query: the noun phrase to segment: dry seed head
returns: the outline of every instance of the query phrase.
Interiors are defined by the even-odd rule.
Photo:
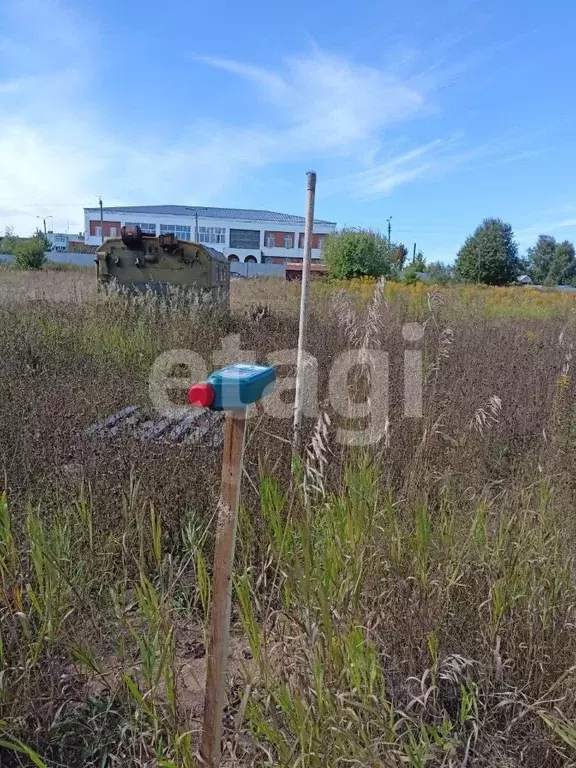
[[[428,309],[431,315],[434,315],[436,310],[444,304],[444,300],[441,294],[436,292],[431,292],[427,294],[427,303]]]
[[[338,322],[339,327],[343,330],[350,346],[357,346],[360,338],[360,325],[358,313],[353,306],[351,296],[345,290],[340,290],[333,296],[332,303]]]
[[[361,347],[363,351],[380,346],[378,335],[382,327],[383,315],[383,311],[387,306],[385,299],[385,279],[381,276],[377,281],[374,290],[373,296],[369,308],[366,320]]]
[[[501,398],[493,394],[489,399],[487,404],[478,408],[468,425],[468,429],[477,431],[481,436],[485,430],[499,422],[499,416],[502,406]]]
[[[330,418],[324,410],[320,415],[318,419],[310,442],[306,449],[306,456],[304,482],[304,489],[306,501],[308,499],[309,491],[313,491],[323,496],[325,495],[325,474],[328,463],[329,445],[329,438],[328,429],[330,425]]]

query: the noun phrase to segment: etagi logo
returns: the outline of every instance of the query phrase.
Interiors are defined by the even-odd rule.
[[[345,350],[334,359],[329,372],[327,401],[331,409],[349,425],[362,420],[362,428],[339,428],[335,439],[342,444],[361,446],[377,443],[386,433],[388,426],[389,404],[389,354],[385,350],[360,348]],[[173,398],[174,392],[187,390],[195,383],[206,380],[210,370],[206,359],[196,352],[186,349],[173,349],[162,354],[154,361],[149,378],[149,392],[153,407],[164,416],[183,415],[191,410],[192,406],[174,405]],[[423,373],[422,350],[413,346],[423,340],[425,329],[421,323],[405,323],[402,329],[402,337],[409,346],[405,349],[403,363],[404,395],[404,416],[408,418],[421,418],[423,410]],[[278,374],[274,390],[259,403],[249,407],[247,414],[248,419],[259,411],[278,419],[291,420],[294,416],[293,394],[296,386],[295,376]],[[256,363],[256,351],[242,349],[239,335],[228,335],[221,340],[221,348],[212,354],[210,369],[218,369],[234,363]],[[320,412],[317,359],[306,352],[304,371],[304,393],[303,416],[317,419]],[[268,354],[265,363],[278,369],[296,369],[297,348],[274,351]],[[359,391],[364,398],[358,402]]]

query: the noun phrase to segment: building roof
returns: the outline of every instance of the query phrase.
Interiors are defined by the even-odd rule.
[[[134,214],[152,214],[182,216],[196,216],[206,218],[228,219],[240,221],[251,221],[274,222],[293,225],[305,225],[304,217],[264,210],[209,207],[201,207],[177,205],[154,205],[152,206],[129,206],[107,207],[103,208],[103,212],[110,213],[124,212]],[[315,219],[315,224],[322,226],[336,226],[335,222]],[[84,208],[85,211],[99,211],[99,208]]]

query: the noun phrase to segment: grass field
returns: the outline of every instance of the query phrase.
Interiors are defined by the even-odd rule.
[[[313,284],[308,350],[318,361],[319,413],[306,420],[306,452],[293,462],[290,449],[291,422],[261,411],[249,421],[234,583],[233,628],[223,766],[422,768],[426,766],[576,766],[576,551],[573,347],[576,336],[576,300],[570,295],[509,288],[407,286],[355,281]],[[262,362],[273,352],[297,347],[299,287],[272,279],[233,281],[231,314],[210,314],[182,301],[172,304],[96,294],[91,271],[82,269],[25,274],[0,266],[0,529],[0,766],[193,767],[200,726],[212,549],[221,449],[119,438],[99,441],[85,434],[91,423],[126,406],[148,402],[148,373],[160,352],[189,348],[208,358],[232,334]],[[335,439],[338,428],[351,425],[328,402],[328,379],[333,359],[349,348],[386,350],[389,354],[389,419],[378,443],[348,448]],[[423,350],[424,389],[422,418],[404,418],[404,352],[414,347]],[[426,326],[423,340],[415,345],[402,339],[403,324],[418,321]],[[350,383],[359,398],[366,394],[367,380],[358,374]]]

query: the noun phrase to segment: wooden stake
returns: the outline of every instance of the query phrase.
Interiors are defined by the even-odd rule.
[[[308,311],[308,289],[314,221],[314,214],[316,179],[316,173],[311,171],[307,173],[307,206],[305,224],[305,232],[301,292],[296,378],[294,419],[293,450],[298,453],[300,447],[304,397],[305,399],[304,382],[305,351]]]
[[[226,676],[229,642],[233,564],[241,482],[246,425],[246,411],[228,411],[226,415],[224,449],[213,570],[213,589],[211,611],[211,630],[208,653],[203,725],[200,753],[202,764],[211,768],[218,768],[221,757],[222,718],[224,708]]]

